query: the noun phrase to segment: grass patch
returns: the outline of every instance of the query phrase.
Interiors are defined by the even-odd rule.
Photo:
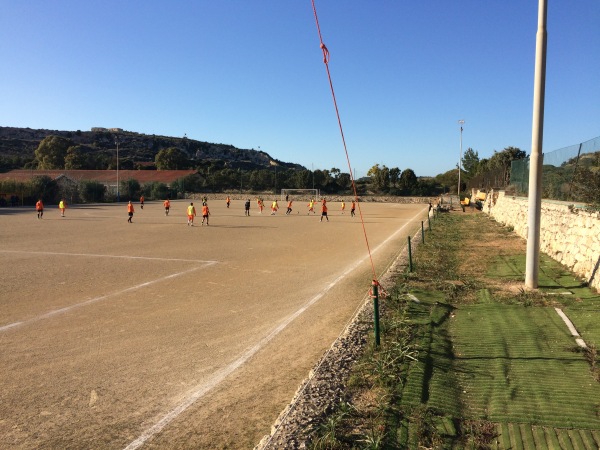
[[[600,448],[600,379],[595,344],[600,341],[597,312],[600,307],[600,296],[547,256],[540,256],[540,290],[527,291],[523,288],[526,242],[483,214],[453,214],[439,215],[426,235],[426,242],[413,250],[414,271],[399,276],[396,290],[384,303],[382,322],[382,345],[377,349],[371,344],[354,373],[348,391],[348,404],[352,405],[352,414],[342,413],[335,425],[335,438],[327,448],[437,449]],[[563,308],[590,347],[586,351],[579,348],[554,307]]]

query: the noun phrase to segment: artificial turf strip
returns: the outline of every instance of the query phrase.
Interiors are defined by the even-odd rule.
[[[600,328],[598,325],[598,319],[600,316],[600,302],[587,307],[583,306],[576,306],[564,308],[564,312],[572,322],[581,336],[588,346],[594,345],[597,349],[600,345]]]
[[[538,287],[540,291],[547,294],[556,295],[557,301],[568,304],[575,301],[582,300],[594,300],[600,303],[600,294],[592,289],[588,288],[583,281],[574,276],[568,269],[544,253],[541,253],[538,277]],[[518,255],[498,255],[490,266],[485,275],[490,278],[516,282],[524,280],[526,260],[526,255],[522,254]]]
[[[580,450],[597,450],[600,446],[600,432],[587,430],[561,429],[537,426],[531,426],[528,424],[510,424],[497,424],[497,436],[490,445],[490,449],[505,450],[513,450],[517,449],[534,450],[564,450],[571,449]]]
[[[525,423],[563,428],[579,428],[600,429],[600,384],[593,380],[588,363],[582,354],[576,351],[576,346],[565,325],[552,308],[529,307],[495,304],[480,304],[460,307],[456,311],[450,327],[454,346],[454,371],[463,390],[461,397],[465,408],[464,413],[467,417],[505,423]]]

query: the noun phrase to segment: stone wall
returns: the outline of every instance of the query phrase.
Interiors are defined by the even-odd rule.
[[[600,213],[587,211],[564,202],[543,201],[541,206],[540,237],[540,247],[542,251],[567,267],[596,289],[600,291]],[[483,208],[484,212],[490,214],[496,221],[512,227],[517,234],[526,239],[528,228],[528,198],[508,196],[504,191],[492,191],[488,196]]]

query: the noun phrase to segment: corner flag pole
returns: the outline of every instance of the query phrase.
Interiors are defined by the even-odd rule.
[[[538,288],[540,241],[541,201],[541,186],[543,155],[542,151],[543,135],[545,89],[547,35],[546,27],[547,15],[547,0],[539,0],[538,13],[538,27],[536,37],[536,52],[532,133],[532,143],[530,159],[528,213],[528,232],[526,262],[525,284],[526,288],[534,289]]]

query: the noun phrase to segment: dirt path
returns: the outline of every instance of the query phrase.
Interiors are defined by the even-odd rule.
[[[37,220],[34,211],[0,209],[0,264],[4,268],[0,283],[0,364],[2,368],[2,388],[0,392],[0,448],[252,448],[269,429],[315,361],[334,340],[363,299],[373,276],[359,219],[339,214],[339,204],[330,205],[330,223],[320,223],[318,216],[307,216],[304,203],[297,205],[301,214],[259,215],[253,202],[250,218],[243,215],[243,201],[234,201],[230,209],[211,201],[211,226],[186,226],[185,201],[177,201],[166,218],[160,203],[147,203],[142,211],[137,203],[132,225],[127,223],[125,205],[105,205],[70,208],[62,219],[56,209],[47,209],[43,220]],[[376,271],[382,273],[426,215],[425,206],[367,203],[361,205]]]

